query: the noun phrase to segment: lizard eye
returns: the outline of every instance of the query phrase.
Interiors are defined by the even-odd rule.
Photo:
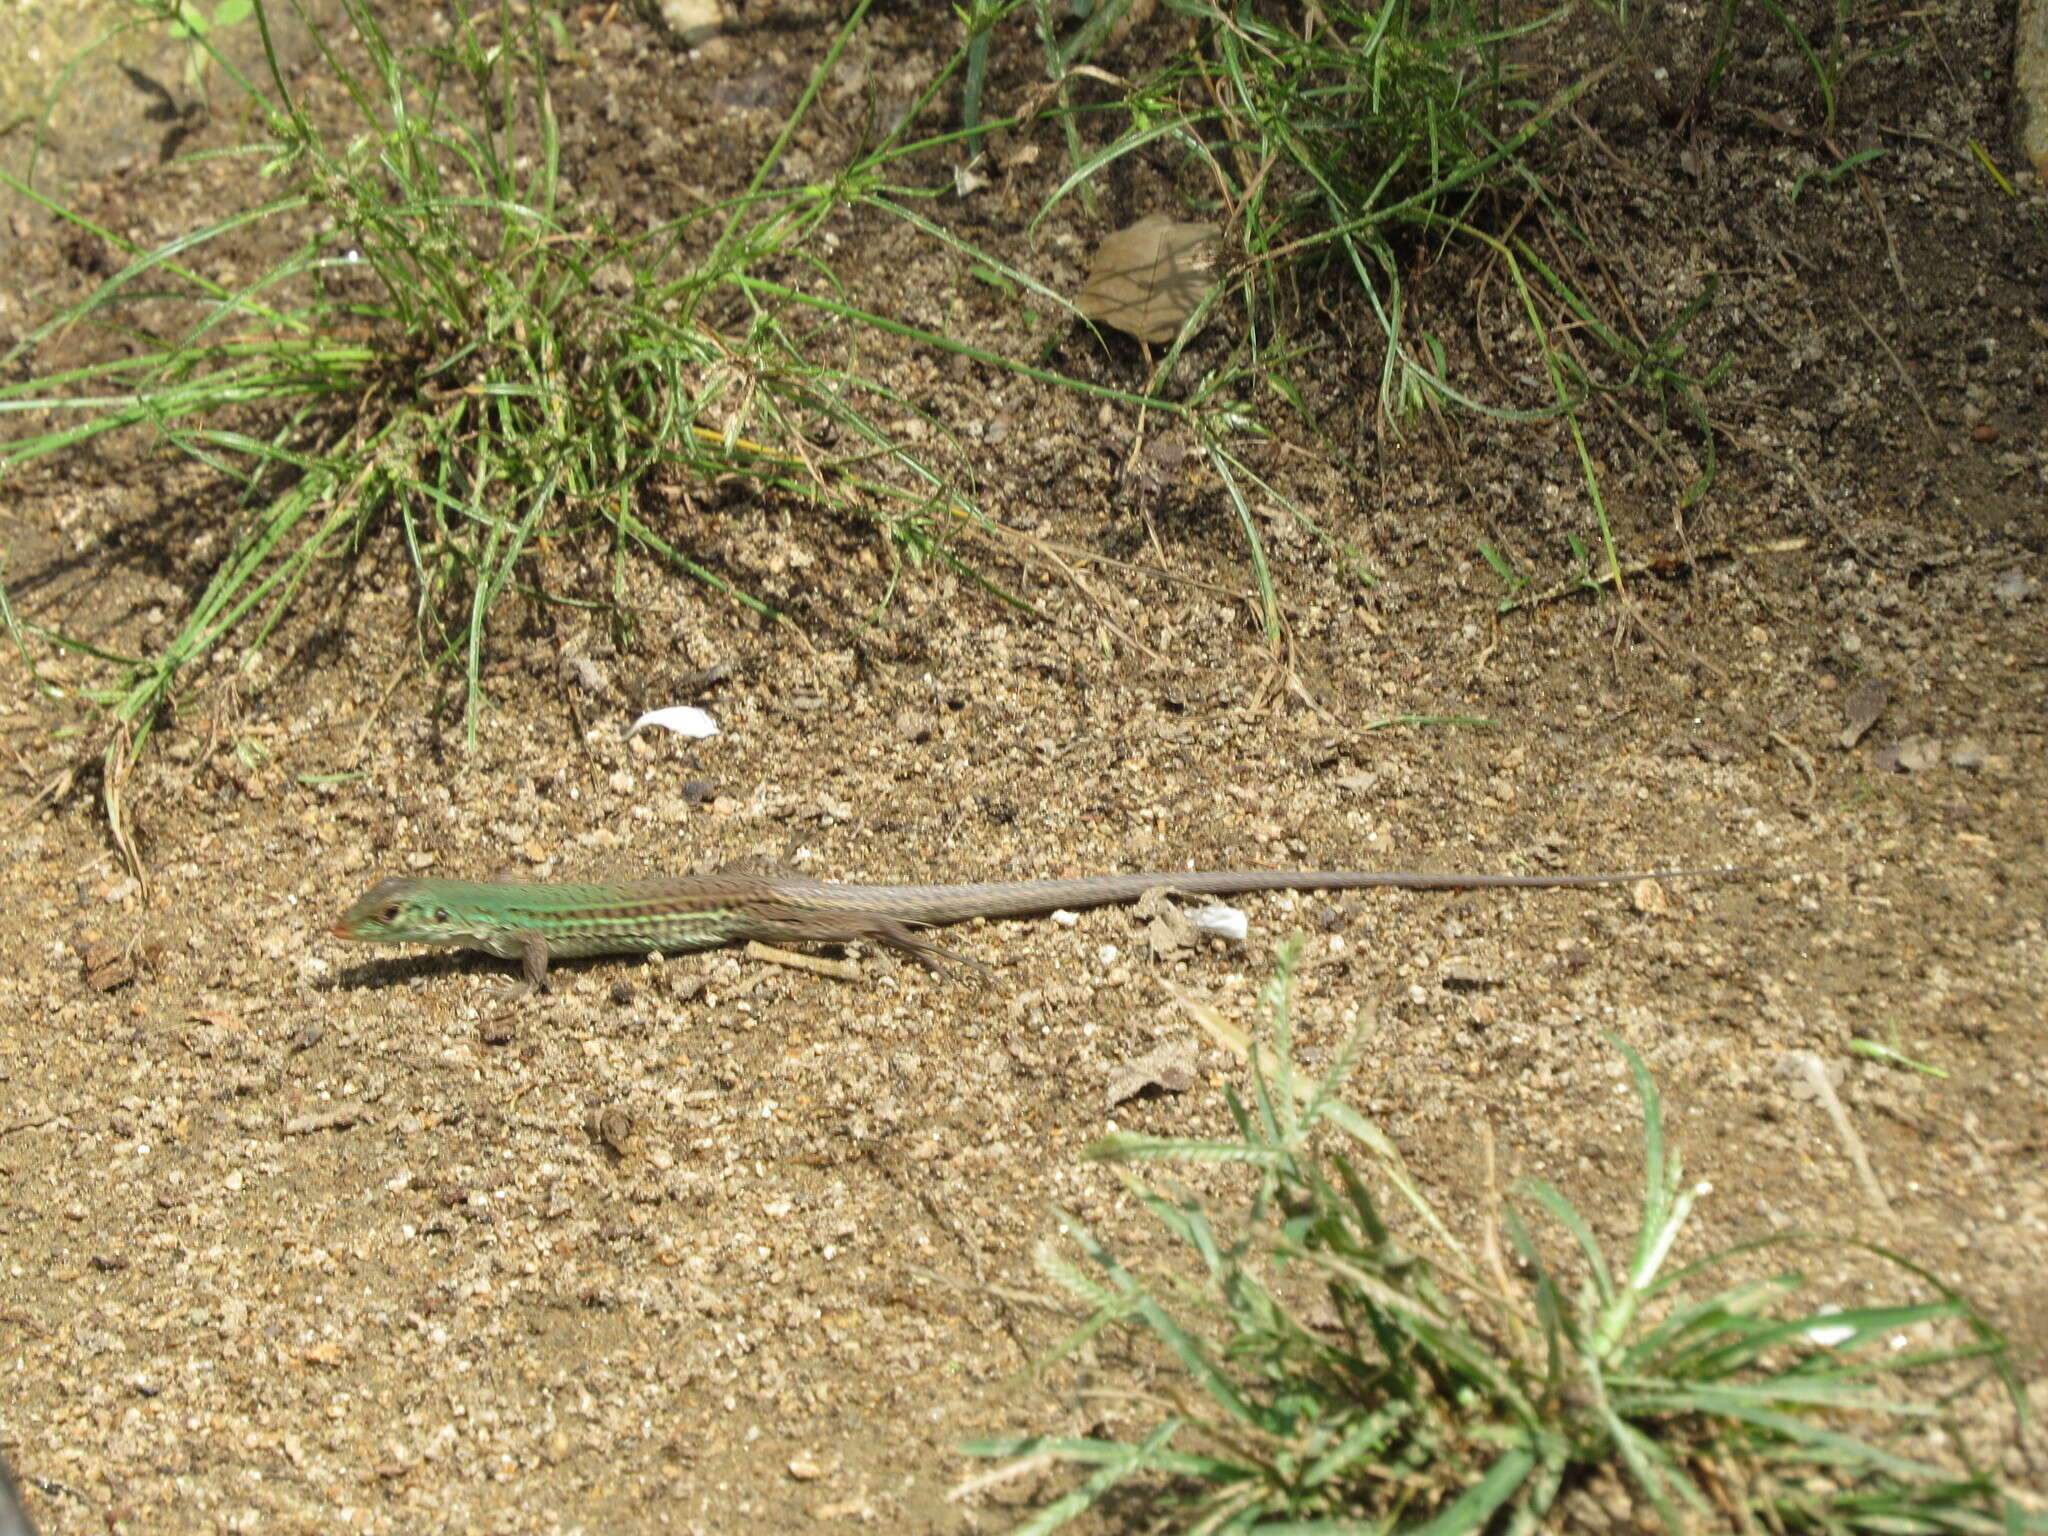
[[[379,920],[386,923],[395,923],[400,919],[402,909],[399,904],[394,902],[387,905],[379,911],[378,916]]]

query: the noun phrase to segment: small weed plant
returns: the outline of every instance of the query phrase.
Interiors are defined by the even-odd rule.
[[[1515,1181],[1499,1211],[1512,1258],[1489,1238],[1476,1261],[1424,1196],[1381,1131],[1338,1096],[1364,1037],[1357,1033],[1318,1079],[1293,1064],[1289,1002],[1297,942],[1264,995],[1271,1037],[1255,1050],[1218,1018],[1204,1025],[1251,1057],[1250,1101],[1229,1095],[1236,1135],[1212,1142],[1117,1135],[1091,1153],[1122,1168],[1130,1192],[1191,1259],[1185,1273],[1144,1277],[1075,1219],[1060,1218],[1086,1265],[1048,1245],[1041,1263],[1092,1315],[1048,1360],[1064,1357],[1107,1330],[1126,1330],[1156,1345],[1158,1367],[1127,1403],[1155,1421],[1134,1439],[1015,1437],[967,1446],[976,1455],[1080,1466],[1085,1481],[1018,1528],[1037,1536],[1124,1492],[1143,1500],[1142,1529],[1190,1532],[1528,1533],[1566,1518],[1574,1489],[1626,1487],[1637,1525],[1668,1529],[1996,1536],[2048,1528],[2022,1513],[1989,1476],[1940,1465],[1927,1454],[1953,1396],[1995,1377],[2024,1413],[2002,1340],[1961,1298],[1903,1257],[1860,1243],[1927,1299],[1834,1309],[1801,1300],[1807,1284],[1796,1270],[1754,1275],[1760,1255],[1811,1239],[1772,1237],[1674,1267],[1673,1257],[1698,1197],[1663,1134],[1659,1093],[1641,1058],[1620,1043],[1642,1107],[1644,1183],[1639,1222],[1626,1259],[1617,1267],[1583,1213],[1540,1177]],[[1257,1181],[1248,1209],[1226,1219],[1200,1198],[1136,1170],[1173,1162],[1240,1166]],[[1398,1236],[1374,1187],[1395,1190],[1417,1237]],[[1569,1238],[1565,1263],[1548,1253],[1536,1232],[1544,1217]]]

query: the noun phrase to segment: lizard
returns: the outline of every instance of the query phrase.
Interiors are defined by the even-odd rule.
[[[985,918],[1013,917],[1134,902],[1150,890],[1213,897],[1269,890],[1327,891],[1382,888],[1411,890],[1540,889],[1595,887],[1653,879],[1722,875],[1729,869],[1667,869],[1636,872],[1540,875],[1398,871],[1249,870],[1127,873],[1062,879],[951,884],[861,885],[761,874],[714,874],[611,884],[479,882],[434,878],[384,878],[364,892],[331,927],[334,937],[360,943],[419,943],[467,948],[521,961],[528,986],[544,990],[551,959],[606,954],[694,951],[750,940],[781,944],[867,941],[905,953],[935,973],[952,964],[988,973],[987,965],[932,944],[913,930]]]

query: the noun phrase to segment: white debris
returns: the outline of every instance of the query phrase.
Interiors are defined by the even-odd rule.
[[[719,728],[709,714],[693,706],[672,706],[644,713],[636,720],[628,733],[629,738],[647,727],[658,727],[677,734],[698,739],[708,738],[719,733]]]
[[[1248,917],[1242,910],[1228,905],[1217,904],[1198,909],[1188,915],[1193,925],[1200,933],[1242,943],[1248,935]]]

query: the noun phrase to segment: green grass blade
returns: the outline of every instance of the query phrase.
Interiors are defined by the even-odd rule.
[[[1523,1486],[1538,1462],[1533,1450],[1511,1449],[1496,1459],[1481,1478],[1433,1518],[1413,1526],[1402,1527],[1402,1536],[1476,1536]]]

